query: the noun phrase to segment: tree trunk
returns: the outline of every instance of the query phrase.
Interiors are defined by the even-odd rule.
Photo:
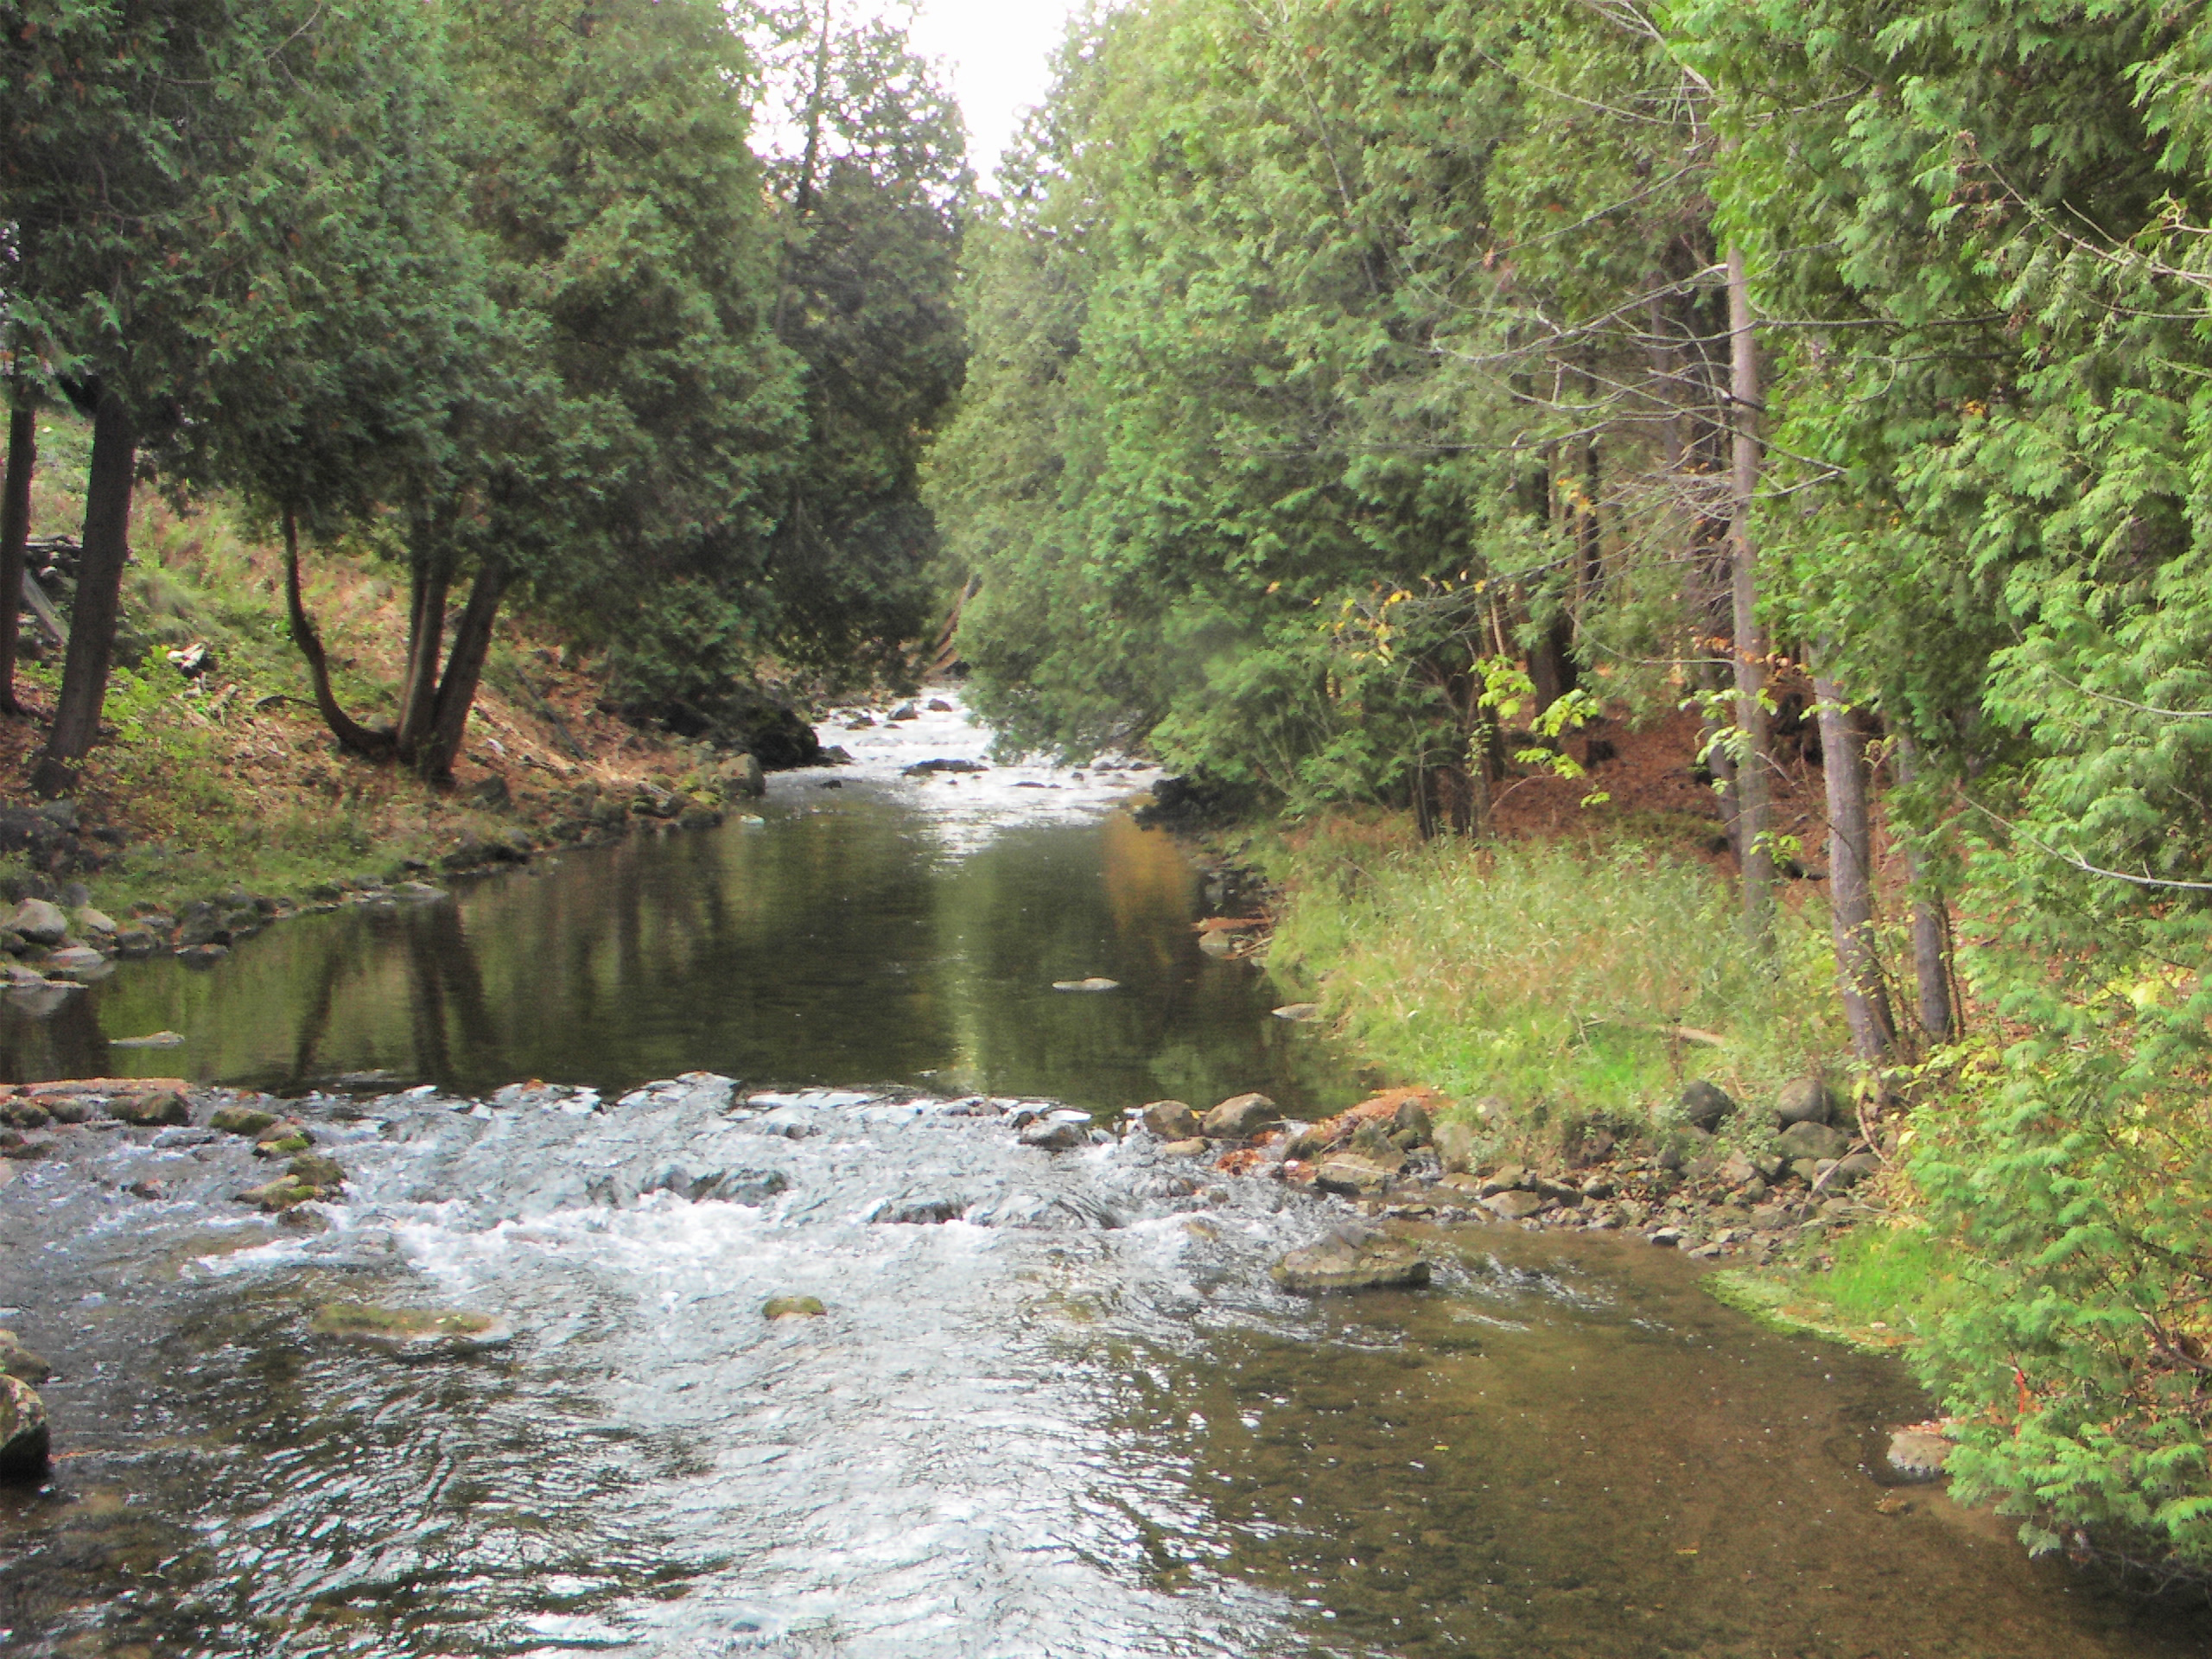
[[[335,739],[345,751],[372,760],[389,760],[395,752],[391,734],[366,728],[349,716],[337,702],[330,681],[325,648],[304,607],[302,591],[296,511],[287,506],[281,516],[285,556],[286,597],[291,636],[308,666],[315,706]]]
[[[410,564],[411,591],[408,662],[401,690],[396,741],[399,754],[410,759],[429,737],[435,721],[439,665],[443,646],[445,614],[453,570],[450,557],[441,549],[435,552],[417,551]]]
[[[1829,831],[1830,898],[1839,986],[1854,1052],[1859,1059],[1877,1065],[1890,1059],[1897,1039],[1895,1024],[1876,949],[1870,819],[1863,735],[1843,706],[1834,681],[1816,673],[1813,681],[1820,725]]]
[[[108,389],[101,393],[96,409],[78,582],[60,693],[48,743],[32,783],[41,794],[58,796],[74,785],[75,764],[89,751],[96,739],[111,659],[127,539],[136,454],[135,421],[120,394]]]
[[[15,677],[18,652],[26,544],[29,532],[30,486],[35,463],[36,437],[36,404],[27,391],[18,385],[10,409],[4,486],[0,486],[0,714],[16,715],[23,712],[15,693]]]
[[[503,568],[488,563],[479,569],[463,613],[454,631],[452,649],[437,690],[435,717],[427,743],[414,755],[414,763],[425,777],[438,782],[448,781],[466,734],[466,723],[488,653],[498,609],[510,576]]]
[[[1907,861],[1912,902],[1911,925],[1918,1021],[1927,1037],[1936,1044],[1948,1041],[1954,1034],[1955,1020],[1950,979],[1950,933],[1947,906],[1930,878],[1928,858],[1916,841],[1907,840]],[[1917,756],[1910,738],[1899,735],[1897,750],[1900,781],[1909,785],[1915,780]]]
[[[1573,649],[1574,634],[1572,611],[1563,607],[1560,613],[1546,625],[1529,650],[1529,672],[1534,693],[1535,714],[1541,714],[1576,685],[1577,677]],[[1541,469],[1530,482],[1530,505],[1538,522],[1548,524],[1554,521],[1555,449],[1547,448],[1541,454]]]
[[[1736,779],[1738,830],[1745,920],[1753,939],[1763,944],[1771,940],[1774,868],[1768,832],[1770,743],[1764,701],[1765,651],[1757,617],[1756,551],[1751,519],[1761,463],[1756,418],[1760,404],[1759,372],[1742,249],[1732,245],[1726,257],[1730,332],[1733,511],[1730,539],[1737,715],[1743,748]]]

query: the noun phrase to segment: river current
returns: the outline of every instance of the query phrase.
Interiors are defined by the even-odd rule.
[[[299,1226],[254,1214],[231,1195],[262,1176],[239,1140],[199,1129],[82,1131],[0,1185],[0,1319],[54,1362],[55,1473],[43,1491],[0,1494],[0,1651],[46,1656],[397,1655],[1140,1656],[2177,1656],[2212,1652],[2200,1618],[2126,1600],[2061,1565],[2027,1562],[2003,1522],[1875,1479],[1884,1429],[1928,1410],[1897,1365],[1763,1332],[1698,1290],[1696,1265],[1641,1243],[1478,1226],[1417,1231],[1441,1264],[1431,1289],[1313,1301],[1276,1292],[1268,1264],[1346,1217],[1335,1203],[1214,1172],[1119,1129],[1134,1104],[1262,1089],[1302,1114],[1357,1099],[1360,1078],[1314,1034],[1268,1014],[1281,996],[1255,968],[1201,953],[1202,876],[1119,805],[1146,774],[1027,768],[907,775],[918,760],[980,758],[985,739],[956,711],[847,734],[855,766],[778,777],[756,822],[599,849],[418,905],[358,907],[277,926],[209,973],[137,963],[48,1019],[0,1016],[7,1075],[175,1074],[285,1092],[349,1177],[346,1196]],[[464,1336],[391,1346],[334,1331],[330,1309],[467,1313]],[[1096,1133],[1061,1153],[1020,1144],[1015,1124],[1071,1103]],[[156,1052],[109,1044],[164,1027],[187,1041]],[[820,1317],[764,1319],[772,1299],[809,1297]],[[1096,974],[1115,991],[1054,991]]]

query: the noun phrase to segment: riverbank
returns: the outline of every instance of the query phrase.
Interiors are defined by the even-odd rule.
[[[502,620],[451,785],[435,788],[401,767],[369,764],[339,752],[309,701],[306,673],[285,630],[280,553],[257,541],[225,505],[179,508],[147,492],[139,503],[103,738],[67,800],[35,803],[28,783],[58,684],[61,654],[49,639],[18,672],[24,717],[0,720],[0,773],[13,804],[0,804],[0,899],[34,906],[0,942],[16,977],[72,982],[100,968],[85,957],[215,950],[285,915],[340,904],[413,896],[454,876],[518,865],[552,850],[616,839],[637,829],[708,825],[762,791],[761,768],[750,756],[625,720],[612,699],[606,664],[524,613]],[[406,646],[405,583],[367,558],[318,555],[307,594],[329,647],[342,696],[372,718],[397,677]],[[74,502],[49,498],[41,523],[66,522]]]

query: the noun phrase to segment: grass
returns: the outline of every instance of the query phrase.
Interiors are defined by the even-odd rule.
[[[1841,1046],[1824,910],[1809,902],[1783,911],[1770,958],[1749,947],[1739,931],[1733,886],[1705,863],[1639,840],[1517,842],[1484,847],[1447,838],[1421,843],[1397,821],[1344,817],[1278,843],[1262,856],[1288,892],[1269,951],[1270,969],[1303,982],[1345,1035],[1384,1071],[1463,1100],[1496,1096],[1530,1130],[1604,1120],[1637,1127],[1666,1125],[1686,1082],[1707,1077],[1740,1100],[1764,1102],[1790,1077],[1831,1069]]]
[[[1937,1320],[1969,1293],[1955,1253],[1918,1225],[1909,1223],[1894,1226],[1864,1226],[1842,1236],[1832,1247],[1833,1267],[1821,1272],[1789,1274],[1753,1269],[1732,1270],[1708,1275],[1705,1287],[1720,1300],[1778,1329],[1823,1338],[1867,1351],[1894,1352],[1928,1335]]]

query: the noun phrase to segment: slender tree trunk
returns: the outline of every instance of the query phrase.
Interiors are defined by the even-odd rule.
[[[1916,842],[1907,840],[1907,863],[1912,899],[1911,925],[1918,1021],[1928,1038],[1936,1044],[1948,1041],[1954,1033],[1955,1019],[1950,983],[1950,934],[1947,906],[1931,880],[1927,856]],[[1909,785],[1915,780],[1918,759],[1910,738],[1899,735],[1897,751],[1900,781]]]
[[[1839,986],[1855,1055],[1863,1061],[1878,1065],[1890,1059],[1896,1043],[1895,1022],[1876,950],[1870,817],[1863,735],[1843,706],[1834,681],[1817,673],[1813,679],[1820,725],[1829,831],[1830,898]]]
[[[1565,609],[1546,625],[1529,651],[1529,671],[1534,692],[1535,712],[1540,714],[1576,685],[1576,670],[1573,654],[1573,625],[1571,612]],[[1541,454],[1541,468],[1531,483],[1531,507],[1538,522],[1548,524],[1554,520],[1555,449],[1547,448]]]
[[[1731,246],[1726,259],[1731,351],[1733,514],[1730,540],[1738,725],[1743,735],[1743,753],[1737,771],[1738,828],[1745,918],[1753,938],[1764,944],[1771,939],[1774,867],[1768,839],[1770,741],[1764,701],[1765,651],[1757,617],[1756,548],[1752,538],[1751,512],[1761,467],[1756,416],[1760,405],[1759,369],[1741,247]]]
[[[365,727],[352,718],[339,704],[331,684],[325,648],[304,607],[302,589],[296,517],[294,509],[287,507],[281,515],[285,557],[286,598],[291,636],[307,664],[315,706],[335,739],[345,751],[369,759],[379,760],[391,759],[394,750],[391,734]]]
[[[436,695],[436,715],[428,741],[413,759],[426,778],[441,782],[449,779],[466,734],[466,724],[487,657],[499,606],[509,579],[506,570],[488,563],[480,569],[461,617],[455,628],[452,647]]]
[[[435,720],[439,665],[443,647],[444,623],[452,573],[451,559],[442,551],[418,555],[411,563],[410,621],[406,677],[401,690],[396,741],[400,755],[410,758],[429,736]]]
[[[120,394],[104,390],[96,406],[79,574],[60,692],[49,737],[32,783],[42,795],[60,795],[73,786],[76,764],[96,741],[111,659],[127,539],[136,454],[136,423]]]
[[[0,714],[16,715],[23,712],[15,693],[15,676],[19,648],[20,623],[29,516],[29,493],[36,458],[36,404],[26,389],[17,386],[10,409],[4,484],[0,486]]]

